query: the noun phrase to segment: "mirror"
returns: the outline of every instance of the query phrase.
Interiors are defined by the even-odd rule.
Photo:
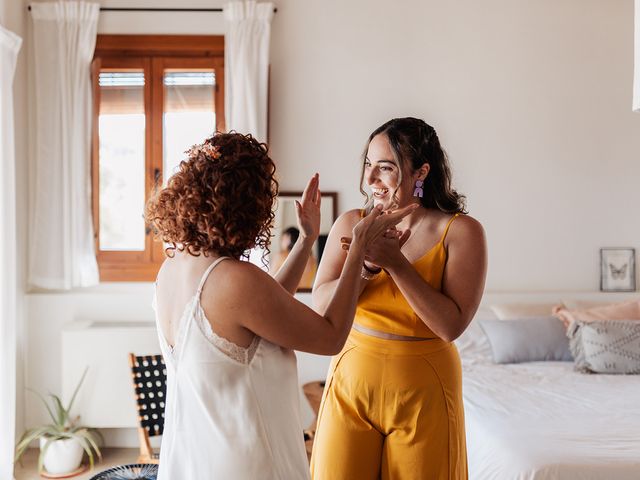
[[[300,201],[303,192],[280,192],[278,196],[272,233],[272,237],[269,270],[273,273],[278,270],[286,258],[298,235],[295,205],[296,200]],[[337,216],[337,192],[321,192],[321,221],[319,238],[314,244],[310,258],[298,288],[297,292],[310,292],[315,278],[315,274],[324,249],[328,234]]]

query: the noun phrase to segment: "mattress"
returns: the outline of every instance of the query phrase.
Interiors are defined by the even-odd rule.
[[[497,365],[492,362],[490,346],[480,327],[474,322],[457,342],[463,365],[463,392],[465,408],[469,470],[469,479],[475,480],[640,480],[640,376],[584,374],[573,371],[573,362],[535,362],[519,364]]]

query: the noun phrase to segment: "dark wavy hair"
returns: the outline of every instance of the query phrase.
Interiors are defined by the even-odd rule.
[[[146,205],[145,218],[155,231],[156,237],[169,245],[164,252],[171,258],[176,249],[195,256],[215,254],[237,258],[248,258],[249,250],[255,247],[262,247],[268,255],[270,242],[270,230],[274,219],[273,204],[278,192],[278,184],[274,177],[275,166],[268,154],[268,145],[259,142],[250,135],[217,132],[212,137],[186,151],[188,158],[180,163],[178,171],[168,179],[167,186],[156,192]]]
[[[368,139],[362,158],[363,165],[360,183],[360,191],[366,198],[367,207],[371,208],[373,199],[364,190],[364,166],[370,142],[378,135],[383,134],[387,137],[394,156],[400,168],[399,183],[402,183],[402,172],[407,169],[414,171],[420,168],[423,164],[429,163],[430,169],[423,186],[424,195],[421,199],[421,204],[427,208],[433,208],[448,213],[466,213],[466,197],[452,188],[452,176],[447,156],[441,145],[435,129],[420,119],[408,117],[393,119],[385,123],[372,132]]]
[[[289,242],[287,246],[287,251],[290,252],[298,239],[300,234],[300,232],[298,228],[291,226],[284,230],[282,233],[289,236]]]

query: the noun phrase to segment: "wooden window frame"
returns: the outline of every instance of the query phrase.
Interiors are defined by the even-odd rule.
[[[166,68],[214,68],[216,73],[216,88],[214,94],[216,109],[216,130],[225,131],[224,100],[224,36],[184,35],[98,35],[92,68],[93,108],[91,170],[92,184],[92,206],[95,248],[101,282],[154,281],[160,266],[165,257],[161,243],[154,241],[149,227],[145,231],[145,251],[100,251],[99,231],[99,154],[98,121],[100,101],[99,76],[101,69],[143,69],[145,73],[144,99],[146,128],[145,135],[145,203],[153,191],[163,180],[163,123],[164,99],[162,83],[158,82]]]

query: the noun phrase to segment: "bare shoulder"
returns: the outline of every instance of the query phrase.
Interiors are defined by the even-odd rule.
[[[340,215],[333,224],[331,228],[327,242],[327,248],[324,252],[328,253],[327,258],[334,258],[334,260],[340,259],[340,265],[344,261],[345,253],[340,247],[341,239],[343,237],[351,238],[352,236],[353,229],[361,219],[361,209],[352,209]],[[337,256],[331,254],[332,250]],[[325,260],[325,255],[323,254],[323,260]]]
[[[221,262],[205,283],[203,290],[202,301],[205,311],[209,308],[225,308],[229,311],[245,311],[247,306],[247,299],[250,298],[257,302],[263,302],[274,295],[280,286],[272,277],[255,265],[246,261],[231,260]]]
[[[221,289],[227,290],[231,289],[235,290],[239,288],[245,289],[260,285],[265,282],[265,279],[271,279],[272,277],[255,265],[247,261],[241,261],[234,260],[230,261],[224,261],[217,267],[224,279],[224,282],[221,282]]]
[[[348,211],[341,214],[336,220],[334,224],[335,228],[346,229],[348,228],[351,229],[361,220],[362,216],[362,209],[353,209]]]
[[[179,257],[179,253],[178,253],[171,257],[166,257],[160,267],[156,276],[155,283],[157,291],[168,292],[176,292],[175,280],[179,278],[186,283],[186,278],[188,270],[185,268],[184,261]]]
[[[485,232],[483,226],[477,219],[465,214],[461,214],[452,222],[447,237],[447,244],[455,243],[478,242],[484,242],[485,236]]]
[[[351,233],[354,227],[362,218],[362,209],[353,209],[343,213],[337,218],[332,227],[329,237],[329,242],[334,241],[343,236],[351,237]]]

